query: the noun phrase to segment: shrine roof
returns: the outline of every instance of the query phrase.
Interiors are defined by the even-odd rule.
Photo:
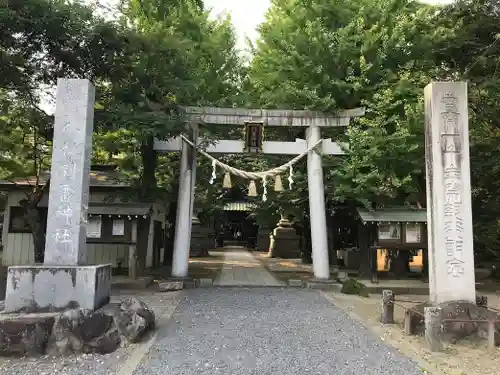
[[[152,213],[152,204],[142,203],[108,203],[94,204],[90,203],[88,209],[88,215],[109,215],[114,216],[118,215],[131,216],[139,216],[148,215]]]
[[[89,174],[90,179],[89,183],[90,187],[96,187],[119,188],[130,187],[129,183],[125,181],[123,174],[118,171],[102,170],[92,170]],[[11,180],[0,180],[0,189],[7,190],[32,186],[36,185],[37,182],[36,177],[30,177],[18,178]],[[41,185],[45,184],[51,174],[47,172],[39,176],[38,183]]]
[[[427,213],[426,209],[418,209],[396,208],[382,208],[370,211],[370,210],[358,208],[357,210],[360,217],[363,222],[423,222],[423,223],[427,222]]]

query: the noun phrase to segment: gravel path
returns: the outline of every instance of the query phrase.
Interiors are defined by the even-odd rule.
[[[417,365],[373,336],[361,325],[333,305],[317,292],[312,290],[272,288],[259,289],[231,288],[197,289],[188,291],[173,315],[171,321],[158,332],[157,340],[135,370],[134,375],[244,374],[275,374],[286,375],[290,374],[381,375],[419,375],[424,374]]]

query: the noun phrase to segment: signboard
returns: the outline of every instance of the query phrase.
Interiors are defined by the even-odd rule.
[[[394,223],[396,224],[390,224],[382,223],[384,224],[379,224],[378,229],[379,233],[379,240],[400,240],[401,238],[401,228],[400,224]]]
[[[125,220],[123,219],[116,219],[118,220],[113,220],[112,227],[112,235],[115,236],[123,236],[125,233]]]
[[[88,219],[87,228],[87,238],[100,238],[101,236],[102,220],[100,216],[96,217],[92,217]]]
[[[254,153],[258,153],[262,152],[263,140],[264,133],[263,130],[263,123],[251,122],[247,122],[245,125],[245,152]]]
[[[405,232],[406,242],[409,243],[421,243],[421,225],[418,223],[407,223],[405,227]]]

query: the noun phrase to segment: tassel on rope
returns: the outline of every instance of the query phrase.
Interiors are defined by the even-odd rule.
[[[289,170],[289,175],[288,179],[289,183],[289,189],[292,190],[292,186],[294,182],[293,177],[293,167],[294,166],[290,165]]]
[[[283,187],[281,177],[279,174],[275,176],[275,182],[274,189],[276,192],[280,192],[283,191]]]
[[[265,203],[267,200],[267,176],[264,176],[263,179],[263,194],[262,199]]]
[[[213,185],[216,178],[216,160],[213,160],[212,163],[212,174],[209,182],[212,186]]]
[[[254,197],[258,196],[257,191],[256,185],[254,180],[251,180],[250,184],[249,185],[248,192],[248,196]]]
[[[228,172],[226,172],[224,177],[223,184],[223,188],[230,189],[232,186],[230,173]]]

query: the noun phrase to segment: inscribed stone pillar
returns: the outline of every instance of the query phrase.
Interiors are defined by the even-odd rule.
[[[44,263],[48,265],[76,265],[83,264],[85,259],[86,237],[86,224],[89,193],[89,179],[92,142],[95,90],[90,81],[77,79],[58,79],[57,91],[50,187],[45,255]]]
[[[43,312],[60,311],[77,308],[95,310],[109,302],[111,290],[111,264],[91,265],[84,265],[86,242],[86,219],[89,196],[89,179],[93,124],[94,88],[88,80],[70,79],[59,79],[57,87],[57,91],[50,187],[48,216],[44,265],[13,266],[8,269],[5,304],[5,312],[11,313],[24,311]]]
[[[432,303],[439,304],[454,301],[466,301],[475,304],[475,282],[471,203],[470,170],[468,127],[467,84],[462,82],[458,83],[447,82],[445,83],[431,83],[425,89],[425,127],[427,191],[428,242],[430,298]]]

